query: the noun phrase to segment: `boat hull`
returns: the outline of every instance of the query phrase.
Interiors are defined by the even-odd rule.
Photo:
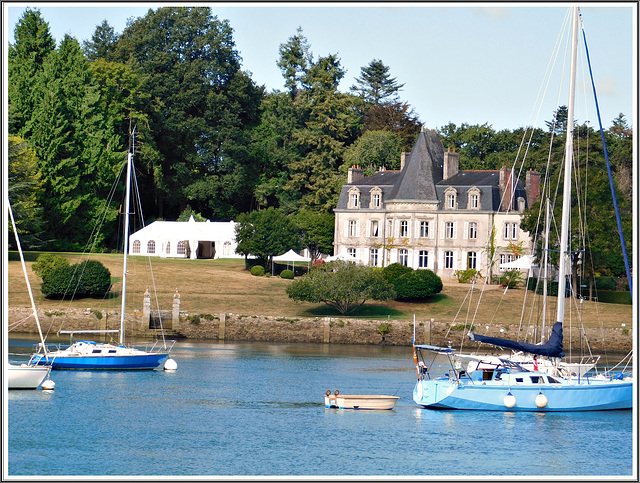
[[[8,389],[38,389],[44,380],[49,375],[51,367],[47,366],[18,365],[9,363],[8,368]]]
[[[633,392],[632,381],[591,381],[572,384],[549,384],[517,386],[518,385],[457,383],[446,378],[418,381],[414,389],[413,398],[416,403],[426,408],[445,409],[512,411],[534,411],[543,412],[631,409]]]
[[[325,396],[325,407],[328,408],[350,409],[363,410],[388,410],[393,409],[399,397],[395,396],[375,395],[339,395],[337,396]]]

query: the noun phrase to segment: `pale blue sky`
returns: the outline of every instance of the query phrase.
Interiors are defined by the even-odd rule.
[[[390,67],[390,74],[405,85],[400,94],[429,129],[439,128],[449,123],[489,124],[496,130],[511,129],[530,124],[543,127],[557,105],[567,104],[565,93],[558,93],[557,85],[548,86],[543,106],[536,104],[556,40],[560,33],[569,3],[378,3],[364,4],[304,2],[296,4],[194,2],[189,5],[210,6],[214,15],[229,20],[244,69],[251,72],[253,81],[270,89],[283,89],[283,78],[276,64],[279,45],[287,41],[300,25],[315,57],[336,53],[347,72],[339,88],[345,93],[353,84],[361,69],[374,59],[380,59]],[[636,126],[637,50],[636,2],[586,3],[581,10],[589,48],[603,124],[606,129],[620,112],[624,113],[630,125]],[[39,8],[57,42],[67,33],[80,41],[87,40],[105,18],[118,33],[123,32],[128,18],[144,16],[150,7],[155,9],[168,4],[159,2],[131,3],[102,3],[4,2],[4,46],[12,42],[15,25],[27,7]],[[598,127],[593,100],[585,107],[575,109],[579,121],[587,120]],[[578,87],[587,79],[587,65],[578,69]],[[559,84],[561,68],[556,66],[555,84]],[[578,91],[578,101],[585,95]]]

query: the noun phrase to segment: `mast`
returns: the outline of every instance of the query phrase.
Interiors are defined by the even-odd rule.
[[[7,200],[7,203],[17,246],[19,252],[21,263],[27,285],[31,303],[43,350],[45,356],[48,360],[47,354],[47,350],[40,323],[30,283],[28,277],[28,275],[24,258],[13,214],[9,200]]]
[[[132,152],[134,148],[133,146],[135,142],[135,127],[132,133],[133,137],[133,144],[128,153],[127,162],[126,187],[125,192],[124,215],[124,251],[123,274],[121,314],[120,335],[119,340],[120,344],[124,344],[124,328],[125,314],[126,292],[127,266],[127,260],[129,240],[129,216],[130,194],[131,182],[132,160],[133,157]]]
[[[573,7],[573,22],[572,41],[571,68],[566,137],[565,152],[564,157],[565,159],[563,187],[563,200],[562,211],[561,234],[559,251],[560,255],[558,288],[557,321],[561,323],[564,321],[564,315],[566,283],[569,222],[571,202],[571,177],[573,154],[573,133],[574,113],[575,79],[577,51],[578,7]]]
[[[543,299],[542,320],[541,343],[544,342],[546,331],[546,311],[547,303],[548,259],[549,242],[550,220],[550,202],[548,197],[546,203],[545,230],[544,262],[543,289]]]

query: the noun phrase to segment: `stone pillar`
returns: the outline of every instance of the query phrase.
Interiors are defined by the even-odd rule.
[[[151,296],[148,287],[144,294],[143,302],[142,327],[143,330],[150,328]]]
[[[225,339],[226,321],[226,313],[221,313],[220,316],[219,330],[218,339],[222,341],[226,340]]]
[[[179,326],[179,317],[180,311],[181,297],[179,293],[177,287],[173,296],[172,317],[172,330],[177,330]]]
[[[329,317],[325,317],[323,330],[323,342],[325,343],[329,343],[330,341],[330,324],[331,320]]]

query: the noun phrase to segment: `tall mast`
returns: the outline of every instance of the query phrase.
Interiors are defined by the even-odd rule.
[[[542,319],[541,344],[543,343],[546,335],[546,321],[547,299],[548,264],[550,220],[550,202],[548,197],[546,203],[545,230],[544,260],[543,298]]]
[[[571,203],[571,177],[573,154],[573,133],[574,113],[575,79],[577,51],[578,7],[573,7],[573,21],[572,44],[570,85],[567,122],[566,139],[564,159],[565,158],[562,214],[561,233],[560,245],[559,249],[560,255],[558,288],[557,321],[563,323],[564,317],[568,247],[569,220]]]
[[[135,127],[132,133],[133,138],[132,145],[129,150],[127,160],[127,167],[124,211],[124,253],[123,272],[121,316],[120,333],[119,341],[121,345],[124,344],[124,332],[125,314],[126,292],[127,268],[127,260],[129,240],[129,216],[130,194],[133,152],[135,141]]]

